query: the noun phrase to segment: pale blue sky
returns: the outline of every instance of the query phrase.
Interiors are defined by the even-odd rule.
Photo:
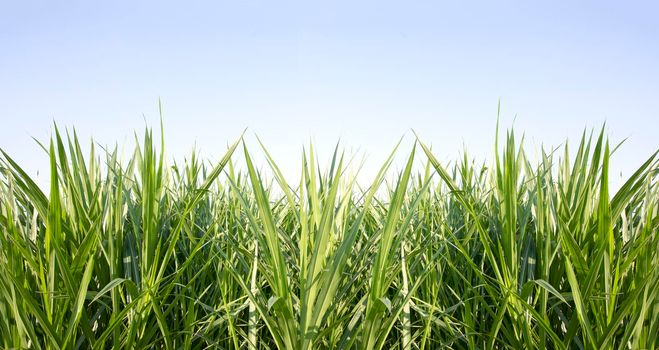
[[[501,125],[525,132],[530,150],[539,145],[557,145],[566,138],[576,141],[584,127],[599,127],[605,120],[613,140],[630,139],[613,161],[614,169],[627,174],[659,146],[659,6],[652,2],[622,1],[517,2],[363,1],[338,2],[238,1],[209,2],[87,1],[1,1],[0,10],[0,148],[7,150],[31,172],[48,167],[44,156],[31,138],[47,139],[53,119],[63,126],[75,126],[82,137],[93,137],[103,144],[131,142],[133,130],[141,130],[145,124],[158,125],[157,100],[163,98],[167,145],[173,157],[187,153],[195,142],[208,159],[221,155],[226,144],[248,126],[250,135],[259,134],[281,165],[292,169],[297,164],[302,144],[313,138],[326,153],[340,137],[346,147],[366,154],[375,166],[401,136],[407,135],[407,150],[411,144],[410,129],[416,129],[444,160],[455,159],[465,145],[476,158],[491,153],[498,98],[502,100]],[[258,149],[250,136],[253,151]]]

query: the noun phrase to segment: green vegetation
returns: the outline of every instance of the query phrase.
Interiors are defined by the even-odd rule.
[[[350,162],[338,149],[324,171],[312,146],[302,154],[300,183],[289,183],[263,146],[268,175],[256,168],[242,138],[233,143],[220,161],[208,167],[194,153],[182,164],[166,165],[163,143],[157,144],[148,130],[128,161],[119,161],[117,149],[84,155],[75,133],[62,137],[57,130],[46,149],[50,156],[49,196],[4,152],[0,158],[0,347],[6,349],[151,349],[276,349],[532,349],[655,349],[659,347],[659,205],[658,162],[653,154],[613,195],[609,188],[609,158],[613,151],[602,132],[595,139],[585,134],[574,153],[565,148],[541,154],[537,162],[530,162],[511,132],[496,148],[491,167],[478,167],[466,156],[450,167],[441,164],[426,144],[417,140],[400,172],[391,170],[395,149],[370,184],[359,183],[349,174]]]

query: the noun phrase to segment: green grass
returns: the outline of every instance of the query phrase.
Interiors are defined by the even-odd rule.
[[[50,156],[50,182],[48,195],[4,151],[0,159],[0,347],[6,349],[105,349],[109,348],[222,349],[406,349],[655,349],[659,347],[659,163],[653,154],[614,194],[609,187],[609,160],[614,151],[602,131],[596,138],[585,134],[574,152],[564,146],[530,161],[511,131],[496,145],[491,164],[479,167],[465,155],[451,167],[440,163],[428,145],[417,139],[399,173],[392,170],[393,157],[401,153],[396,146],[371,183],[358,183],[351,173],[350,160],[337,148],[327,169],[322,169],[312,146],[302,153],[300,182],[290,183],[263,146],[250,150],[240,137],[219,161],[207,165],[194,153],[182,164],[167,165],[163,142],[157,143],[148,129],[131,156],[121,163],[117,149],[84,154],[75,133],[62,137],[57,129],[46,149]],[[253,164],[252,152],[264,154],[269,176]]]

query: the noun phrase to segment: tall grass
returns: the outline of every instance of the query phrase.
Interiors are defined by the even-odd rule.
[[[609,159],[613,152],[603,132],[595,137],[584,135],[574,153],[566,145],[531,162],[511,131],[497,143],[491,166],[478,166],[466,156],[450,167],[440,163],[425,142],[417,141],[400,173],[391,169],[397,146],[369,184],[358,183],[349,173],[350,161],[337,148],[327,169],[323,169],[312,146],[302,153],[300,181],[291,184],[262,145],[270,176],[259,170],[242,138],[233,143],[220,160],[209,166],[194,153],[182,164],[167,165],[162,141],[158,145],[149,129],[127,161],[120,161],[117,149],[84,154],[75,133],[63,137],[57,129],[46,149],[50,156],[50,183],[47,195],[6,152],[0,160],[0,347],[47,349],[165,348],[170,349],[321,349],[509,349],[532,348],[567,349],[655,349],[659,347],[659,207],[658,162],[654,154],[613,194],[609,187]]]

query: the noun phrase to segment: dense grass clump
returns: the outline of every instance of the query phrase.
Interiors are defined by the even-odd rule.
[[[418,140],[399,174],[390,170],[395,149],[369,185],[347,176],[347,160],[336,150],[328,168],[321,171],[313,147],[303,153],[300,181],[290,184],[264,148],[270,175],[257,170],[242,140],[232,144],[221,161],[207,166],[194,154],[183,164],[167,166],[162,145],[156,145],[149,130],[126,162],[118,159],[117,150],[84,155],[75,135],[63,139],[57,131],[46,150],[50,153],[50,186],[46,195],[7,153],[0,156],[0,347],[47,349],[207,349],[523,349],[655,349],[659,347],[659,209],[658,162],[653,154],[614,194],[609,191],[609,145],[602,133],[596,138],[584,136],[575,151],[542,153],[538,161],[529,161],[511,132],[496,150],[490,167],[479,167],[466,158],[447,168]]]

